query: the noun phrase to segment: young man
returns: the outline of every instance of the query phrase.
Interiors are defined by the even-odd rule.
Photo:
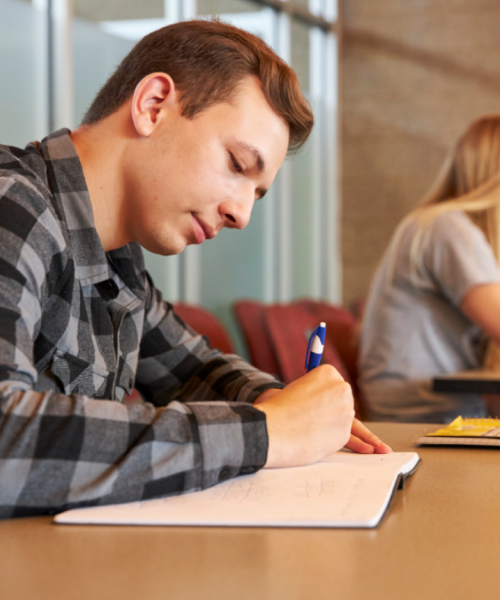
[[[391,451],[354,419],[351,389],[331,366],[320,367],[287,387],[235,357],[221,354],[185,325],[161,299],[145,269],[139,245],[163,255],[180,253],[187,245],[215,237],[222,227],[243,228],[248,223],[254,200],[265,195],[288,151],[303,144],[312,126],[312,116],[292,70],[259,39],[220,22],[193,21],[169,26],[146,37],[129,54],[97,96],[80,127],[73,132],[61,130],[23,150],[0,146],[0,517],[53,513],[70,507],[138,500],[206,488],[226,479],[263,468],[313,463],[345,445],[360,452]],[[148,402],[130,405],[120,403],[135,385]]]

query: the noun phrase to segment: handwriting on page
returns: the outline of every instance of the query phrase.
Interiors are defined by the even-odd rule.
[[[210,500],[224,501],[228,501],[240,503],[248,501],[258,501],[271,496],[272,492],[270,487],[259,484],[248,480],[246,481],[235,481],[230,483],[223,487],[214,487]]]
[[[217,487],[213,489],[210,499],[214,501],[225,502],[254,502],[269,498],[273,493],[273,488],[250,481],[234,481],[223,487]],[[301,483],[295,486],[293,490],[293,495],[298,498],[317,498],[322,496],[334,494],[336,490],[336,484],[334,480],[328,479],[312,480],[305,480]]]
[[[332,478],[307,478],[290,486],[285,485],[281,487],[263,485],[251,479],[235,480],[212,488],[207,499],[214,502],[230,503],[238,503],[266,501],[278,495],[292,497],[298,499],[314,499],[330,497],[342,498],[343,503],[346,507],[350,507],[352,501],[357,495],[358,489],[366,483],[367,472],[361,472],[353,479],[348,486]]]
[[[326,495],[335,493],[336,489],[336,481],[326,479],[322,479],[312,482],[312,483],[306,480],[303,484],[296,487],[293,494],[297,497],[306,498],[314,497],[315,498]]]

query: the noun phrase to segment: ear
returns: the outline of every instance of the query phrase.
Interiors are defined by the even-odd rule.
[[[170,109],[177,106],[178,102],[178,94],[172,79],[167,73],[152,73],[141,80],[136,87],[132,100],[131,107],[131,115],[136,130],[139,135],[143,137],[149,137],[156,128],[164,115]]]

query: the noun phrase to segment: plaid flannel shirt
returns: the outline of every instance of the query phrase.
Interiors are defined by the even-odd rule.
[[[203,489],[240,474],[254,472],[265,464],[268,444],[265,414],[249,404],[265,390],[283,385],[233,355],[224,355],[186,325],[162,299],[145,270],[140,246],[133,243],[105,254],[94,225],[92,209],[81,164],[67,130],[60,130],[38,143],[29,144],[25,150],[0,145],[0,518],[54,513],[68,508],[139,500]],[[135,404],[121,403],[135,385],[147,401]]]

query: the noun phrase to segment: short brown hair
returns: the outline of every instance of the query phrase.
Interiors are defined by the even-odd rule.
[[[313,125],[313,115],[309,104],[302,94],[295,72],[266,44],[256,36],[218,20],[193,20],[173,24],[155,31],[143,38],[124,59],[97,95],[82,121],[82,125],[91,125],[109,116],[121,107],[133,94],[138,83],[150,73],[165,72],[171,76],[180,92],[184,117],[192,118],[203,110],[218,103],[229,101],[234,95],[240,83],[247,77],[253,75],[260,80],[264,94],[270,106],[288,125],[290,134],[289,151],[294,152],[306,142]]]

